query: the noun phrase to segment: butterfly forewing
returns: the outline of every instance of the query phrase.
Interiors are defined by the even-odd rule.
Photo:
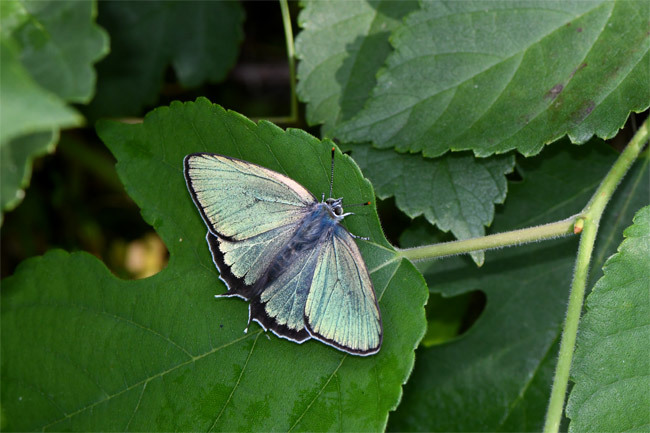
[[[185,174],[189,190],[207,225],[215,235],[233,240],[239,240],[249,238],[279,227],[299,223],[303,218],[307,206],[316,201],[313,195],[298,183],[279,173],[245,161],[214,154],[199,153],[188,155],[185,159]]]

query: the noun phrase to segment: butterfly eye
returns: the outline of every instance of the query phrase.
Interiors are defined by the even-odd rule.
[[[342,207],[338,206],[334,208],[334,213],[338,216],[340,216],[343,212]]]

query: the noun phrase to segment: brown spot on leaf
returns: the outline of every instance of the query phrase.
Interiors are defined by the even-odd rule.
[[[596,105],[593,100],[585,100],[581,105],[573,114],[572,117],[573,121],[577,124],[581,123],[594,109]]]
[[[577,72],[587,67],[587,63],[585,62],[574,69],[570,76],[570,78],[574,78],[573,77],[576,73]]]
[[[564,88],[564,84],[557,84],[547,92],[545,96],[546,99],[554,99],[561,93]]]
[[[575,30],[579,33],[581,33],[583,29],[580,27],[579,27]]]

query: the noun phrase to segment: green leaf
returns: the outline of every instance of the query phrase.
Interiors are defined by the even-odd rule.
[[[23,2],[19,0],[5,0],[0,3],[0,37],[7,38],[11,36],[12,32],[23,24],[30,18],[25,8]]]
[[[486,265],[479,269],[469,267],[467,258],[453,257],[422,266],[431,291],[450,297],[476,290],[482,290],[487,298],[486,308],[471,329],[452,342],[418,351],[416,367],[405,389],[404,397],[389,426],[392,431],[541,431],[548,401],[562,323],[564,317],[578,241],[575,237],[486,252]],[[595,141],[579,149],[562,143],[548,149],[543,156],[519,161],[518,169],[524,180],[510,185],[509,199],[495,218],[493,232],[499,232],[559,220],[581,210],[617,156],[603,142]],[[596,270],[616,246],[625,222],[642,203],[647,203],[650,183],[647,153],[645,159],[636,165],[620,186],[603,218],[593,261]],[[598,279],[598,271],[591,278]]]
[[[395,31],[391,39],[395,52],[388,57],[386,69],[381,72],[371,98],[359,114],[336,131],[335,135],[343,141],[365,142],[370,139],[379,148],[394,147],[400,151],[423,152],[425,156],[438,156],[449,150],[473,150],[476,155],[484,156],[516,149],[527,156],[538,153],[544,145],[568,134],[573,142],[582,143],[594,135],[605,138],[613,137],[624,123],[630,111],[642,111],[650,105],[650,44],[649,29],[650,3],[642,0],[552,1],[474,1],[455,2],[424,1],[420,10],[408,16],[404,25]]]
[[[69,102],[87,103],[93,97],[96,77],[93,64],[108,53],[108,35],[95,24],[96,10],[96,2],[92,1],[81,2],[74,0],[63,1],[59,0],[21,0],[20,2],[29,16],[25,23],[13,32],[13,37],[21,46],[20,60],[36,82],[46,89]]]
[[[471,155],[452,154],[436,159],[423,158],[419,155],[400,154],[390,150],[379,150],[366,145],[342,145],[343,150],[352,150],[352,155],[373,184],[376,190],[377,196],[383,199],[394,196],[397,207],[412,218],[422,215],[432,224],[444,231],[451,231],[457,239],[466,239],[485,235],[485,226],[491,225],[494,215],[494,203],[503,203],[507,190],[506,174],[512,171],[515,159],[511,156],[501,156],[484,159],[475,158]],[[473,260],[480,266],[484,261],[484,251],[472,252]]]
[[[23,135],[61,128],[79,125],[84,121],[75,111],[65,105],[61,99],[38,85],[19,61],[19,55],[15,45],[10,41],[3,38],[0,42],[0,100],[2,100],[2,107],[0,119],[0,146],[5,147],[11,140]]]
[[[604,275],[596,284],[586,303],[586,312],[580,323],[576,352],[572,368],[572,378],[575,383],[567,405],[567,415],[571,420],[569,432],[600,431],[646,431],[650,425],[650,359],[647,354],[650,343],[650,300],[649,295],[650,267],[647,260],[650,255],[650,206],[646,206],[635,215],[633,224],[624,231],[625,239],[619,247],[618,252],[607,260],[604,267]]]
[[[406,14],[417,9],[417,1],[370,0],[339,2],[307,1],[299,17],[299,24],[303,29],[296,39],[296,57],[301,60],[298,67],[298,96],[307,103],[306,118],[311,125],[323,123],[322,132],[325,136],[339,123],[350,118],[362,108],[376,82],[375,75],[391,51],[388,39],[392,31],[397,28]]]
[[[85,120],[65,102],[87,102],[94,92],[95,77],[93,63],[108,52],[108,38],[105,32],[94,23],[96,5],[94,1],[48,1],[10,0],[2,2],[0,24],[2,36],[0,54],[0,99],[3,105],[0,120],[0,152],[2,156],[1,173],[0,206],[2,211],[12,210],[21,201],[30,178],[32,162],[37,156],[53,151],[59,136],[59,129],[81,125]]]
[[[353,234],[371,237],[372,242],[358,241],[380,299],[385,335],[381,352],[371,357],[350,356],[314,340],[300,345],[270,335],[266,337],[254,322],[247,334],[242,333],[248,320],[247,304],[238,299],[214,299],[214,295],[225,292],[205,242],[206,228],[188,193],[182,173],[184,156],[190,152],[209,151],[239,157],[287,174],[317,195],[329,191],[330,143],[324,143],[299,130],[284,131],[265,121],[257,124],[199,98],[195,103],[177,103],[151,112],[139,126],[100,121],[97,131],[118,159],[117,169],[130,195],[140,205],[144,218],[154,226],[169,248],[170,262],[162,272],[146,280],[122,281],[114,277],[96,258],[84,253],[68,254],[58,250],[24,262],[13,276],[2,282],[2,401],[8,430],[201,430],[224,431],[284,430],[301,431],[346,430],[363,431],[384,429],[388,415],[401,398],[401,387],[413,367],[414,349],[424,334],[426,290],[423,279],[408,260],[399,260],[383,236],[374,207],[365,207],[344,221]],[[373,190],[350,158],[337,153],[334,192],[351,203],[372,199]]]
[[[33,160],[38,157],[54,151],[55,144],[59,139],[57,130],[53,130],[49,132],[43,132],[26,135],[11,141],[7,144],[0,147],[0,159],[2,162],[2,169],[0,173],[0,208],[4,210],[10,210],[16,207],[22,200],[25,194],[25,188],[29,185],[29,181],[31,177],[31,169]],[[2,215],[0,215],[0,223],[2,220]]]
[[[180,83],[186,87],[194,87],[206,82],[217,82],[223,79],[236,60],[239,44],[243,38],[242,24],[244,17],[242,6],[237,1],[166,1],[162,2],[100,2],[99,21],[111,34],[112,41],[111,54],[98,65],[99,78],[96,98],[90,103],[88,117],[140,115],[143,107],[155,102],[162,86],[165,70],[171,64]]]
[[[296,41],[297,56],[301,59],[298,71],[298,94],[307,104],[307,119],[310,124],[323,123],[322,133],[326,135],[341,122],[350,118],[361,109],[376,82],[375,75],[392,49],[388,40],[391,31],[399,26],[401,18],[418,7],[412,2],[380,1],[328,2],[312,1],[306,3],[299,20],[303,29]],[[398,208],[412,218],[424,214],[429,222],[446,231],[450,230],[459,240],[483,235],[493,216],[495,203],[502,203],[505,198],[506,188],[505,174],[511,171],[513,160],[510,156],[492,160],[476,160],[468,156],[448,156],[435,160],[372,149],[367,146],[353,146],[345,144],[341,147],[347,150],[353,149],[355,157],[377,189],[379,198],[395,196]],[[480,266],[484,260],[484,252],[476,252],[471,255]]]

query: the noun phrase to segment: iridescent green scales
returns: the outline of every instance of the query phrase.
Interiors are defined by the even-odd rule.
[[[198,153],[185,157],[185,176],[189,191],[208,228],[207,238],[214,261],[229,291],[222,296],[237,296],[248,300],[250,318],[279,336],[300,343],[313,338],[352,354],[369,355],[378,352],[382,341],[381,317],[371,280],[353,236],[340,224],[344,217],[340,199],[328,199],[319,203],[310,192],[288,177],[252,163],[216,154]]]

